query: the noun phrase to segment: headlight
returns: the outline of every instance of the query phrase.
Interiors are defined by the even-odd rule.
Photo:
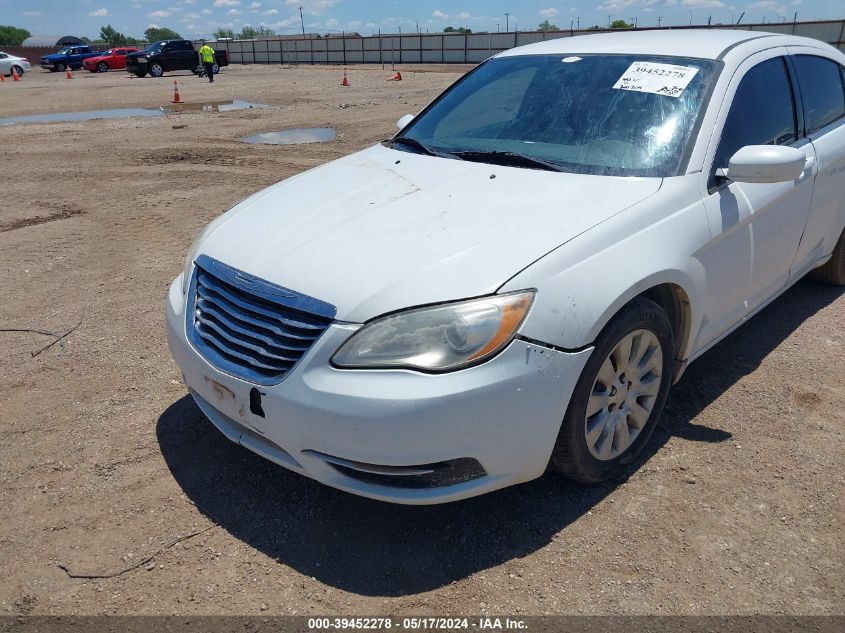
[[[454,370],[484,361],[497,353],[511,341],[531,306],[535,292],[531,290],[405,311],[376,319],[358,330],[336,353],[332,359],[334,366],[345,368],[407,368],[433,372],[441,372]]]

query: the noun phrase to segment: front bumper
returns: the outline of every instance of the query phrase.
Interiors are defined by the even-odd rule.
[[[482,365],[447,374],[431,375],[405,370],[340,370],[329,365],[330,357],[358,326],[333,323],[280,385],[259,387],[264,418],[251,412],[250,391],[256,386],[216,370],[191,345],[186,337],[185,298],[180,275],[170,287],[166,308],[169,346],[194,400],[214,425],[230,439],[276,463],[328,485],[371,498],[406,504],[430,504],[458,500],[536,478],[545,471],[571,393],[592,349],[574,353],[564,353],[516,339],[500,355]],[[415,487],[403,486],[402,468],[448,463],[465,464],[472,459],[484,469],[466,481],[440,486]],[[373,476],[376,469],[388,475]]]

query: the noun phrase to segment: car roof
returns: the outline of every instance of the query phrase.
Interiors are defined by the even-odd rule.
[[[514,48],[497,55],[501,57],[535,54],[593,53],[616,54],[640,54],[678,56],[712,59],[719,59],[729,50],[741,44],[776,36],[776,45],[824,45],[815,39],[766,32],[729,29],[665,29],[663,30],[632,31],[594,34],[560,38]]]

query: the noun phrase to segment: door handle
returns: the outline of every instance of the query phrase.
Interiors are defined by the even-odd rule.
[[[806,159],[804,167],[805,170],[810,169],[815,165],[816,161],[816,160],[815,156],[810,156],[806,158]]]

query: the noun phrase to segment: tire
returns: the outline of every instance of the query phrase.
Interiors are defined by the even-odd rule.
[[[66,69],[66,65],[63,63],[59,62],[54,65],[54,68],[56,72],[64,72]]]
[[[220,69],[219,65],[215,63],[212,68],[213,75],[214,74],[219,74],[220,70]]]
[[[149,74],[153,77],[158,78],[164,76],[164,70],[161,64],[155,63],[150,64],[149,70]]]
[[[136,77],[141,78],[142,78],[146,76],[146,73],[144,72],[135,72],[133,73]]]
[[[669,392],[674,365],[674,341],[670,322],[665,312],[654,302],[638,296],[616,314],[598,336],[595,347],[577,383],[563,420],[549,463],[551,469],[573,480],[584,483],[596,483],[624,475],[628,465],[635,461],[647,443],[657,424]],[[640,359],[631,364],[632,356]],[[628,361],[621,360],[627,355]]]
[[[832,255],[828,262],[810,272],[811,278],[817,281],[828,284],[839,286],[845,285],[845,230],[843,230],[835,247]]]
[[[24,75],[24,71],[22,67],[16,65],[12,67],[14,71],[16,71],[19,77],[21,77]]]
[[[108,64],[105,62],[99,62],[97,66],[97,71],[100,72],[108,72],[109,68]]]

